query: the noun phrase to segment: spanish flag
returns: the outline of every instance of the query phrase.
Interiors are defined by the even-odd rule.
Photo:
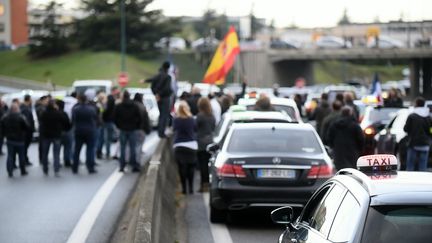
[[[219,45],[209,66],[202,82],[205,83],[220,85],[225,82],[225,77],[232,67],[235,61],[236,56],[238,55],[240,51],[238,37],[234,27],[232,25],[227,34]]]

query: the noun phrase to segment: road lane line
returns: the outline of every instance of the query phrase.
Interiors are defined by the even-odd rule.
[[[125,173],[118,172],[117,168],[105,182],[95,195],[90,203],[82,215],[68,239],[67,243],[85,243],[97,218],[111,193],[124,174]]]
[[[214,224],[210,222],[210,220],[209,219],[210,227],[213,237],[213,239],[215,243],[233,243],[233,242],[228,229],[225,224]],[[210,209],[209,208],[209,193],[203,193],[204,203],[206,208],[207,214],[206,213],[208,220],[209,218],[209,213]]]

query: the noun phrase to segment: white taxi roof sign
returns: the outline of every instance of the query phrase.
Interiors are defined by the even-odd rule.
[[[359,170],[364,171],[394,171],[397,169],[398,161],[396,157],[394,155],[390,154],[378,154],[376,155],[369,155],[360,157],[357,161],[357,166]]]

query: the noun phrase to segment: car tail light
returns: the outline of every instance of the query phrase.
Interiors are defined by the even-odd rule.
[[[241,165],[234,165],[225,163],[221,168],[218,168],[218,175],[221,177],[228,177],[245,178],[246,176],[246,174]]]
[[[364,129],[364,133],[367,135],[375,135],[376,132],[374,128],[372,127],[368,127]]]
[[[320,165],[318,166],[312,166],[310,170],[309,171],[307,178],[309,179],[324,178],[328,178],[332,177],[334,173],[333,168],[332,166],[326,165]]]

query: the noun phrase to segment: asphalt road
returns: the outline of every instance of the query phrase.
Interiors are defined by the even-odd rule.
[[[188,195],[184,197],[185,203],[184,219],[187,226],[187,232],[186,237],[188,243],[254,243],[277,242],[279,235],[284,231],[284,226],[276,225],[270,220],[270,213],[271,209],[251,209],[235,212],[230,214],[225,224],[214,224],[210,223],[209,218],[208,193],[200,193],[196,192],[192,195]],[[196,174],[195,188],[199,188],[199,175]]]
[[[14,243],[39,242],[43,243],[76,242],[108,242],[119,215],[138,177],[137,173],[126,172],[118,173],[118,162],[114,160],[97,160],[97,167],[98,173],[90,175],[83,164],[78,175],[73,175],[69,168],[62,168],[59,177],[54,177],[51,166],[49,176],[44,176],[37,158],[37,144],[32,144],[29,153],[33,166],[28,167],[29,176],[21,177],[19,171],[15,171],[14,178],[8,178],[6,171],[6,155],[0,157],[0,242]],[[154,151],[159,140],[156,134],[152,133],[147,138],[144,146],[145,156],[144,161],[148,161]],[[84,161],[84,150],[81,154]]]

